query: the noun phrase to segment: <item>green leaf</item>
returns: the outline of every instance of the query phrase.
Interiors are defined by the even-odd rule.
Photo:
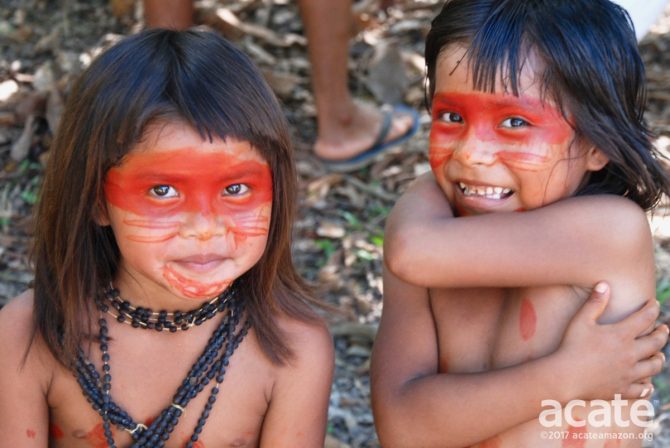
[[[28,190],[22,192],[20,196],[23,201],[31,205],[33,205],[37,203],[37,196],[36,192]]]
[[[384,236],[382,235],[375,235],[370,238],[370,242],[377,247],[383,247],[384,241]]]

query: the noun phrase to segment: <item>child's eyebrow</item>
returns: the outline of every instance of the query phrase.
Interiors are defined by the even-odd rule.
[[[550,104],[539,99],[526,96],[517,96],[483,92],[479,93],[441,92],[436,92],[433,98],[434,103],[442,105],[453,106],[462,105],[471,101],[475,98],[480,98],[482,102],[487,103],[487,106],[497,108],[522,108],[526,110],[541,111],[545,109],[554,110],[555,108]]]
[[[194,179],[221,182],[238,181],[246,181],[266,177],[269,167],[254,161],[244,161],[233,165],[203,172],[196,169],[196,167],[187,163],[177,169],[171,167],[167,168],[159,166],[144,167],[133,170],[132,176],[137,176],[141,177],[147,181],[168,182],[175,183],[192,182]]]

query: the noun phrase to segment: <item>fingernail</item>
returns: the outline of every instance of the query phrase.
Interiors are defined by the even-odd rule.
[[[664,324],[662,328],[664,329],[662,330],[668,334],[670,334],[670,328],[666,325]]]
[[[604,282],[600,282],[595,285],[594,289],[597,293],[602,294],[606,293],[608,289],[608,285]]]
[[[640,398],[642,398],[646,397],[650,390],[649,388],[644,388],[641,393],[640,396]]]

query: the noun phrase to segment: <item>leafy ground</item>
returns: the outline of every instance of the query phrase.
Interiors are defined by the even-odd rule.
[[[293,253],[303,275],[314,284],[320,297],[344,310],[342,315],[330,319],[337,349],[336,374],[331,401],[327,447],[378,447],[369,410],[369,355],[381,309],[381,251],[385,218],[395,200],[413,178],[429,169],[426,154],[429,119],[422,105],[423,42],[430,20],[439,8],[440,0],[397,1],[397,7],[381,13],[374,0],[356,1],[350,63],[350,87],[363,100],[379,102],[402,101],[422,111],[421,130],[411,141],[366,169],[350,175],[328,174],[311,155],[310,147],[315,132],[314,105],[309,83],[309,67],[301,23],[294,3],[287,0],[198,1],[198,22],[211,26],[238,43],[258,64],[284,104],[293,129],[301,188],[301,200]],[[27,256],[30,243],[31,212],[49,154],[49,148],[71,81],[94,56],[121,36],[141,29],[141,7],[132,0],[4,0],[0,6],[0,305],[28,286],[32,277]],[[670,19],[667,14],[641,44],[650,82],[648,120],[659,137],[654,141],[661,150],[670,151]],[[657,237],[658,281],[659,300],[670,297],[670,221],[665,210],[660,210],[651,221]],[[655,403],[660,414],[656,421],[654,447],[670,446],[670,377],[666,372],[656,379]],[[663,306],[662,321],[670,321],[670,301]]]

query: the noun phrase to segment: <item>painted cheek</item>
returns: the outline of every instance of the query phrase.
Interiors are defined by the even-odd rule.
[[[520,311],[519,324],[520,333],[523,340],[526,341],[530,340],[534,335],[536,331],[537,321],[537,317],[535,309],[531,301],[526,298],[524,298],[521,303]]]
[[[453,133],[441,128],[440,124],[434,123],[431,128],[429,140],[429,161],[432,171],[436,172],[439,168],[444,166],[449,160],[453,154],[454,142],[455,139]]]

